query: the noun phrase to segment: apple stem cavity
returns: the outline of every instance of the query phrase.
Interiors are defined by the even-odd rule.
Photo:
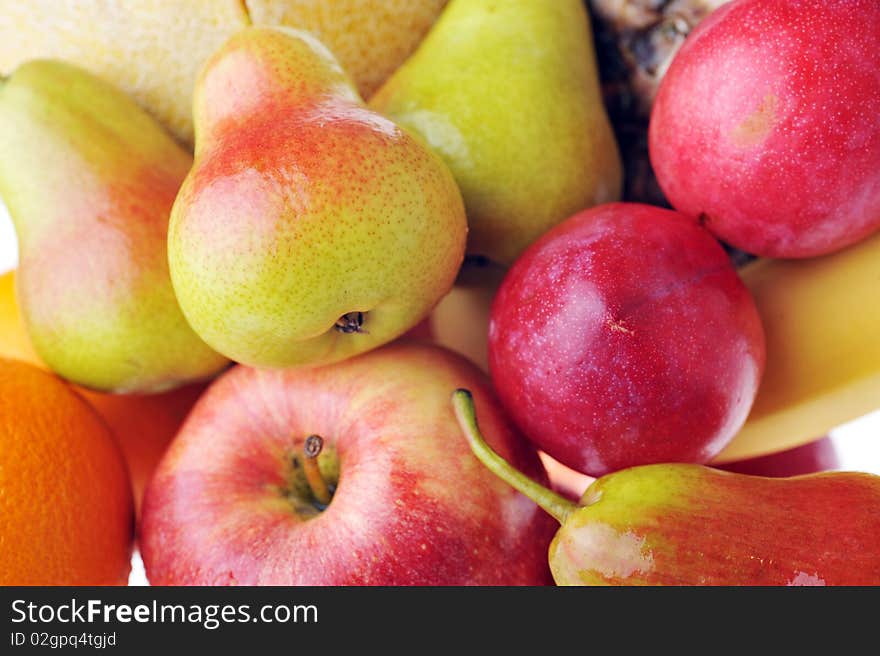
[[[336,321],[334,328],[338,331],[344,334],[367,333],[363,328],[365,313],[357,311],[358,312],[350,312],[345,314]]]
[[[330,503],[332,496],[326,482],[321,474],[317,459],[323,448],[324,440],[318,435],[310,435],[306,440],[304,446],[303,470],[308,484],[314,498],[318,503],[325,507]]]
[[[561,524],[565,522],[566,518],[580,506],[532,480],[514,468],[488,445],[479,428],[472,393],[466,389],[457,389],[452,396],[453,407],[459,424],[469,443],[472,452],[490,471],[533,501]]]

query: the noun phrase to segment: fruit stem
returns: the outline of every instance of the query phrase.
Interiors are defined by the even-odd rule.
[[[311,435],[306,439],[304,447],[304,453],[303,470],[310,489],[316,501],[325,506],[329,504],[332,498],[328,487],[321,473],[318,465],[317,458],[323,447],[323,439],[317,435]]]
[[[364,312],[348,312],[338,319],[334,326],[336,330],[344,334],[362,333],[366,333],[367,331],[363,329],[364,319]]]
[[[574,503],[542,485],[532,480],[517,470],[499,455],[488,445],[479,428],[472,393],[466,389],[457,389],[452,396],[453,407],[460,426],[466,437],[475,456],[493,473],[533,501],[562,524],[566,519],[578,506]]]

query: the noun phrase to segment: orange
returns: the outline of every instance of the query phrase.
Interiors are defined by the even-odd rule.
[[[133,505],[130,482],[124,461],[109,429],[95,410],[59,378],[22,361],[0,359],[0,585],[126,585],[133,542]]]
[[[117,395],[100,393],[76,387],[77,391],[83,395],[103,417],[113,432],[122,451],[130,472],[136,507],[138,514],[145,486],[166,449],[207,384],[194,384],[158,395]],[[16,302],[14,290],[14,271],[0,275],[0,357],[19,359],[46,369],[34,351],[29,340]]]

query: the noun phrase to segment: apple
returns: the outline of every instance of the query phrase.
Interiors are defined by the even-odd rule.
[[[286,370],[259,370],[238,365],[219,378],[200,399],[157,469],[145,495],[140,541],[147,576],[152,584],[345,585],[539,585],[551,582],[546,554],[554,532],[553,522],[534,503],[499,480],[472,455],[448,400],[453,390],[463,386],[473,389],[483,428],[494,448],[530,478],[548,480],[536,453],[507,420],[490,389],[486,375],[462,357],[436,346],[404,341],[327,367]],[[324,442],[319,454],[306,453],[315,446],[314,434]]]
[[[840,467],[840,462],[832,439],[826,436],[820,439],[794,448],[763,456],[713,466],[728,471],[745,474],[770,477],[789,477],[809,474],[836,469]]]
[[[582,473],[597,476],[631,466],[663,462],[708,462],[730,441],[743,424],[756,395],[765,360],[764,333],[755,305],[720,244],[697,222],[678,213],[641,204],[615,203],[581,212],[553,229],[529,248],[507,273],[493,302],[489,328],[489,362],[491,376],[501,402],[525,435],[557,461]]]

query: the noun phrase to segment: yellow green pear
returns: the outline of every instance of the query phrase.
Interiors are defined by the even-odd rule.
[[[484,257],[508,266],[526,247],[547,230],[581,209],[620,198],[622,170],[617,146],[602,100],[588,15],[581,0],[452,0],[413,56],[389,79],[371,100],[371,106],[420,135],[446,160],[463,192],[469,224],[467,255]]]
[[[18,236],[20,261],[16,284],[24,322],[36,352],[49,368],[77,384],[97,390],[115,392],[157,392],[216,374],[228,362],[202,342],[188,325],[176,301],[169,274],[166,249],[169,213],[177,191],[191,164],[191,157],[148,115],[123,92],[75,66],[56,61],[36,60],[23,65],[0,84],[0,194],[8,209]]]
[[[174,204],[169,234],[169,257],[173,285],[184,312],[197,333],[218,351],[239,362],[262,368],[322,364],[341,360],[388,342],[417,325],[450,289],[463,259],[467,228],[461,195],[447,166],[417,138],[365,106],[351,82],[329,50],[308,33],[280,28],[252,27],[239,32],[209,59],[196,85],[193,108],[196,131],[195,163]]]

